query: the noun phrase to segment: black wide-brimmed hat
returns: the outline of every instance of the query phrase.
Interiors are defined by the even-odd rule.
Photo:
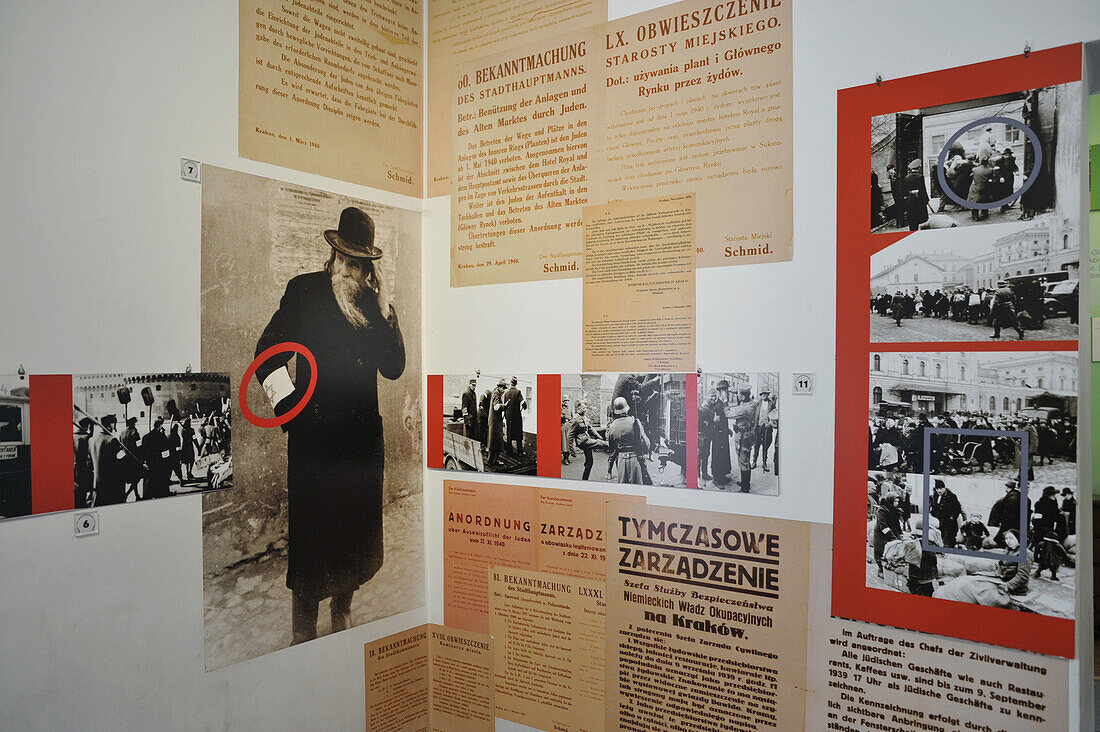
[[[338,230],[324,230],[324,236],[331,246],[342,253],[352,258],[376,260],[383,256],[383,252],[374,245],[375,233],[375,224],[369,215],[357,207],[349,207],[342,210]]]

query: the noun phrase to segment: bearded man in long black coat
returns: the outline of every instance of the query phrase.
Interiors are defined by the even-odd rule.
[[[291,278],[278,308],[257,342],[256,355],[273,345],[288,342],[304,345],[317,360],[316,389],[303,411],[282,427],[287,432],[288,548],[287,586],[293,593],[292,624],[294,644],[316,638],[319,600],[329,597],[333,633],[351,627],[352,594],[377,573],[383,562],[383,487],[385,452],[382,420],[379,411],[377,375],[396,380],[405,368],[405,351],[397,316],[375,264],[384,254],[374,243],[375,223],[359,208],[345,208],[338,229],[323,232],[332,252],[324,270]],[[312,378],[310,365],[298,355],[294,382],[286,368],[293,354],[284,352],[263,362],[256,373],[280,416],[300,402]]]

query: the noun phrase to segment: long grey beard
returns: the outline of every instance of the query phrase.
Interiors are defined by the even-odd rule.
[[[333,292],[339,308],[349,323],[357,329],[367,328],[370,324],[370,320],[364,312],[363,304],[374,294],[370,287],[354,277],[341,272],[334,271],[331,276]]]

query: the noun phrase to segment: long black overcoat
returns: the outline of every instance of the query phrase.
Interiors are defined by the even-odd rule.
[[[287,586],[304,597],[317,600],[356,589],[376,573],[383,563],[383,486],[385,455],[383,427],[378,404],[377,375],[396,380],[405,368],[405,350],[397,318],[392,306],[384,319],[377,309],[367,328],[353,328],[338,307],[327,271],[300,275],[290,280],[279,306],[255,346],[257,355],[274,344],[290,341],[309,348],[317,363],[317,388],[304,410],[287,424],[288,555]],[[310,380],[311,369],[304,357],[286,353],[268,359],[257,371],[261,381],[296,357],[295,392],[276,405],[276,414],[283,414],[301,400]]]

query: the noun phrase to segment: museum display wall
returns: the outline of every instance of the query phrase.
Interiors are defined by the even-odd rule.
[[[1078,277],[1087,299],[1086,146],[1080,44],[1100,36],[1095,4],[929,2],[918,7],[763,2],[760,17],[777,18],[769,54],[743,62],[778,89],[760,133],[713,137],[704,159],[743,169],[739,176],[693,183],[676,156],[637,164],[615,158],[616,134],[667,149],[674,131],[629,127],[695,92],[658,89],[688,57],[714,64],[698,73],[721,72],[721,49],[627,61],[621,84],[607,82],[626,46],[638,52],[705,32],[660,29],[671,4],[617,1],[577,4],[552,30],[531,21],[521,49],[541,49],[576,67],[577,44],[586,42],[585,70],[478,103],[514,104],[553,92],[557,121],[523,122],[547,135],[568,116],[573,127],[554,156],[564,204],[558,218],[535,210],[486,228],[501,246],[480,272],[468,221],[477,222],[479,177],[458,159],[469,139],[492,149],[492,135],[461,128],[467,96],[510,74],[508,38],[523,36],[515,12],[478,42],[432,30],[447,21],[409,3],[382,15],[396,133],[363,133],[370,146],[340,155],[371,114],[356,110],[355,73],[332,82],[345,89],[348,113],[296,142],[263,116],[282,115],[288,126],[310,124],[311,105],[279,111],[269,65],[294,63],[248,21],[278,28],[314,11],[254,0],[98,7],[73,2],[9,3],[0,9],[0,409],[31,402],[20,429],[66,429],[70,394],[75,428],[93,436],[106,414],[149,435],[156,418],[215,437],[169,501],[119,477],[121,502],[81,492],[79,433],[50,433],[62,459],[0,516],[0,727],[13,729],[370,729],[405,679],[393,670],[409,651],[434,660],[423,667],[444,676],[415,682],[425,700],[457,666],[469,668],[468,704],[484,717],[496,698],[495,729],[646,729],[629,683],[658,683],[635,624],[677,624],[660,618],[652,587],[676,587],[648,558],[630,554],[642,541],[670,556],[693,541],[695,553],[726,552],[712,584],[692,610],[698,636],[725,643],[723,585],[737,585],[754,604],[782,599],[773,611],[755,607],[740,661],[775,685],[752,704],[752,725],[857,728],[874,714],[841,720],[853,682],[874,699],[873,684],[836,675],[865,672],[846,665],[845,643],[869,645],[876,671],[908,647],[906,686],[922,687],[939,668],[980,697],[974,678],[997,678],[1027,691],[1006,704],[1036,729],[1086,729],[1092,716],[1092,571],[1035,580],[1024,613],[918,595],[873,538],[875,515],[863,515],[864,467],[914,503],[907,548],[943,568],[951,554],[929,549],[929,520],[921,521],[938,476],[971,511],[987,514],[1009,481],[1018,480],[1027,424],[1018,415],[1045,391],[1082,425],[1074,439],[1087,446],[1090,379],[1077,350],[1089,351],[1091,331],[1053,310],[1022,342],[1007,323],[1003,341],[967,319],[867,313],[868,291],[908,256],[907,281],[938,269],[943,248],[975,268],[1041,224],[1049,241],[1081,252],[1041,266]],[[384,561],[368,554],[348,616],[328,609],[301,635],[298,599],[339,595],[287,567],[287,517],[295,517],[295,456],[240,405],[267,416],[283,392],[254,358],[272,343],[306,341],[320,355],[326,344],[282,318],[297,296],[294,283],[325,267],[333,249],[371,260],[390,301],[373,313],[371,348],[389,358],[338,367],[378,370],[377,413],[356,438],[386,455],[376,480],[383,504],[354,506],[356,526],[385,521]],[[886,185],[882,141],[919,117],[925,172],[952,131],[995,116],[1009,129],[1040,128],[1055,196],[1022,221],[1023,206],[910,234],[868,205],[867,160]],[[870,441],[862,452],[869,405],[874,429],[892,429],[897,405],[931,414],[974,412],[974,404],[1006,438],[988,479]],[[540,586],[542,601],[569,608],[570,659],[607,659],[561,671],[570,693],[555,712],[530,696],[510,666],[523,626],[519,588]],[[1078,494],[1086,508],[1092,461],[1068,447],[1027,478],[1037,501],[1048,484]],[[627,446],[615,466],[609,460],[609,431],[626,414],[655,441],[645,460]],[[692,119],[730,114],[720,103],[726,93],[743,109],[756,103],[732,78],[713,78]],[[499,405],[508,427],[463,422],[466,384]],[[527,520],[494,544],[463,543],[465,520]],[[923,717],[984,707],[934,705],[920,690],[898,690],[899,706],[918,700]],[[761,447],[708,432],[750,419]],[[337,410],[345,403],[322,379],[316,401]],[[492,207],[526,206],[498,182]],[[581,532],[575,555],[546,526]],[[441,728],[481,729],[493,722],[438,718]],[[1038,166],[1019,141],[1019,184]],[[1024,383],[1062,368],[1072,384]],[[693,538],[656,529],[666,521],[699,528]],[[758,145],[761,157],[743,165],[736,144]],[[686,668],[698,647],[669,646]],[[942,368],[951,388],[921,389]],[[631,247],[629,257],[608,257],[608,241]],[[661,169],[653,186],[625,177]],[[349,208],[371,215],[368,238]],[[76,509],[94,508],[94,533]],[[472,4],[448,3],[458,19]]]

